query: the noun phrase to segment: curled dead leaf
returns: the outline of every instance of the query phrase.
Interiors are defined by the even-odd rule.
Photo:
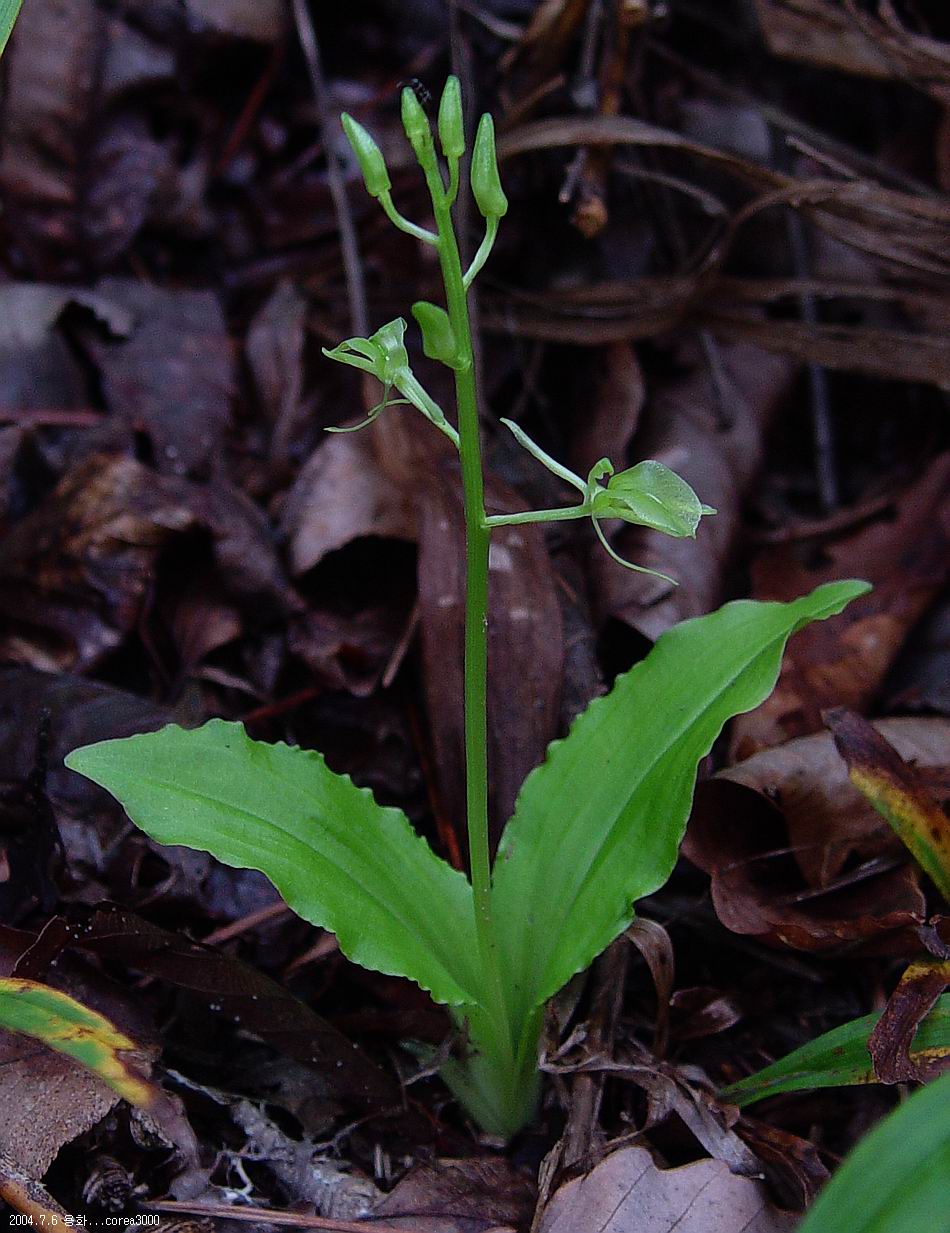
[[[844,618],[831,630],[811,625],[789,648],[776,689],[762,706],[733,722],[730,752],[734,761],[744,759],[757,751],[820,728],[822,709],[843,704],[860,712],[866,710],[911,629],[941,591],[950,568],[950,504],[950,454],[939,456],[919,481],[897,497],[893,520],[885,513],[856,532],[826,543],[820,564],[811,567],[802,548],[788,545],[765,549],[753,563],[753,595],[759,599],[790,599],[820,582],[852,573],[870,580],[874,589],[850,606]]]
[[[576,1233],[581,1229],[594,1233],[678,1233],[791,1233],[795,1219],[772,1206],[763,1183],[750,1178],[735,1176],[722,1161],[705,1160],[673,1169],[659,1169],[645,1147],[625,1147],[611,1154],[585,1176],[566,1183],[555,1194],[546,1207],[537,1226],[539,1233]]]

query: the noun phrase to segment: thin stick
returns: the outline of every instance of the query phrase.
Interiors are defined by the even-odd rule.
[[[325,80],[323,76],[318,43],[306,0],[291,0],[298,37],[306,63],[317,108],[319,124],[327,159],[329,184],[338,226],[340,244],[346,278],[351,331],[354,336],[365,336],[368,332],[368,316],[364,282],[356,231],[350,210],[344,177],[336,153],[336,146],[332,136]]]
[[[267,1223],[293,1228],[326,1230],[332,1233],[377,1233],[414,1233],[413,1229],[403,1223],[397,1226],[370,1218],[362,1221],[342,1220],[303,1213],[296,1213],[267,1208],[234,1206],[222,1203],[210,1203],[206,1204],[168,1201],[155,1201],[141,1204],[143,1209],[174,1214],[185,1214],[237,1221]],[[415,1233],[423,1233],[417,1226]]]

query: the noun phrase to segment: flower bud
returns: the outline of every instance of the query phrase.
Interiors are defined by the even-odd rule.
[[[486,113],[481,118],[477,131],[473,150],[471,168],[471,186],[479,211],[486,219],[503,217],[508,210],[508,202],[501,186],[495,150],[494,127],[491,116]]]
[[[452,368],[456,368],[459,362],[457,341],[448,315],[444,309],[427,301],[418,301],[412,305],[412,313],[423,334],[423,352],[428,358],[437,360]]]
[[[383,155],[377,144],[367,130],[349,115],[345,113],[340,117],[343,129],[359,163],[367,192],[376,199],[391,190],[391,184]]]
[[[443,153],[447,159],[459,159],[465,151],[464,125],[459,78],[453,75],[448,77],[441,99],[438,116],[438,132]]]
[[[405,87],[402,92],[401,103],[401,116],[404,129],[418,160],[422,162],[427,146],[433,145],[429,120],[415,93],[411,87]]]

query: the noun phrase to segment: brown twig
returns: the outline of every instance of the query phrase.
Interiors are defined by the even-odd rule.
[[[338,1220],[313,1214],[288,1212],[270,1208],[234,1206],[222,1203],[212,1203],[206,1204],[170,1201],[154,1201],[141,1204],[144,1210],[163,1212],[171,1214],[205,1216],[215,1219],[225,1219],[263,1224],[267,1223],[290,1228],[327,1230],[331,1233],[396,1233],[422,1233],[421,1229],[414,1230],[402,1222],[397,1226],[370,1218],[359,1221]]]

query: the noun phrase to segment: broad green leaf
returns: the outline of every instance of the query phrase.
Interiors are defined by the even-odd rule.
[[[349,778],[331,772],[319,752],[250,740],[241,724],[212,720],[193,732],[170,725],[155,733],[99,743],[71,752],[65,764],[109,790],[123,805],[134,822],[159,843],[184,845],[209,852],[226,865],[260,870],[271,880],[289,906],[303,918],[335,932],[345,954],[367,968],[412,979],[441,1002],[460,1006],[478,1001],[472,897],[468,880],[436,856],[399,809],[377,805],[368,789],[358,789]]]
[[[799,1227],[798,1233],[950,1233],[950,1074],[945,1074],[913,1095],[875,1127],[842,1163]]]
[[[0,55],[5,48],[21,8],[22,0],[0,0]]]
[[[867,1041],[882,1015],[880,1011],[852,1021],[824,1034],[764,1069],[722,1090],[719,1098],[743,1107],[763,1098],[789,1092],[829,1087],[859,1085],[876,1083]],[[912,1059],[920,1060],[950,1054],[950,993],[939,998],[935,1006],[922,1022],[914,1038],[910,1053]]]
[[[775,686],[786,640],[807,623],[832,616],[869,587],[864,582],[829,583],[790,604],[736,601],[707,616],[683,622],[663,635],[644,661],[619,678],[610,694],[595,701],[575,722],[567,738],[551,745],[545,762],[526,779],[501,842],[494,875],[493,905],[515,1023],[525,1022],[533,1008],[550,997],[609,944],[630,923],[633,902],[665,884],[676,860],[693,794],[697,764],[706,755],[727,720],[760,704]]]
[[[140,1050],[140,1046],[117,1029],[107,1018],[63,993],[37,982],[16,978],[2,978],[0,982],[0,1028],[30,1036],[52,1049],[67,1055],[97,1075],[125,1100],[148,1109],[162,1094],[144,1076],[132,1058],[122,1056]]]

